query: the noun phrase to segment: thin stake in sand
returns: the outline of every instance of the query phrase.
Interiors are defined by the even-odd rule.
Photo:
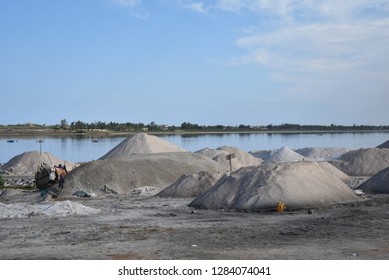
[[[226,160],[230,161],[229,162],[230,168],[230,174],[232,171],[232,159],[235,158],[235,154],[233,153],[226,155]]]

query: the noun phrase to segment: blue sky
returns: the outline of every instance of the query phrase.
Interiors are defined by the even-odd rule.
[[[232,125],[246,124],[259,125],[290,123],[313,124],[388,124],[389,114],[389,2],[385,0],[272,0],[226,0],[204,1],[176,0],[11,0],[0,0],[0,79],[1,107],[0,124],[32,123],[57,124],[63,118],[70,122],[80,120],[87,122],[99,121],[136,122],[179,125],[183,122]]]

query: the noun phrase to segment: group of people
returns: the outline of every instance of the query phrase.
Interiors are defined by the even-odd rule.
[[[57,165],[42,163],[39,167],[35,175],[35,181],[38,188],[41,192],[41,196],[45,195],[50,187],[58,183],[58,186],[61,193],[63,193],[63,190],[65,181],[65,177],[68,173],[66,166],[61,164]]]

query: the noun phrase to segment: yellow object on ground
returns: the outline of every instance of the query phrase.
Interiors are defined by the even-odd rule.
[[[280,201],[280,202],[277,203],[276,211],[279,212],[283,212],[286,208],[286,207],[285,203]]]

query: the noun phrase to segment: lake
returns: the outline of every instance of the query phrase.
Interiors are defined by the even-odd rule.
[[[277,133],[239,134],[235,133],[231,134],[210,134],[188,135],[157,135],[161,138],[192,152],[205,148],[216,148],[224,145],[237,147],[245,151],[260,150],[269,150],[276,149],[286,146],[292,149],[308,147],[342,147],[354,149],[362,148],[375,147],[389,139],[389,132],[376,132],[372,133],[325,133],[321,134],[315,133]],[[5,163],[15,156],[27,151],[35,151],[49,152],[62,159],[74,162],[84,162],[98,159],[126,138],[123,136],[119,137],[109,137],[99,138],[97,142],[92,142],[92,138],[88,137],[45,137],[40,144],[40,137],[20,138],[11,138],[16,141],[12,143],[6,141],[12,139],[5,137],[0,137],[0,163]]]

